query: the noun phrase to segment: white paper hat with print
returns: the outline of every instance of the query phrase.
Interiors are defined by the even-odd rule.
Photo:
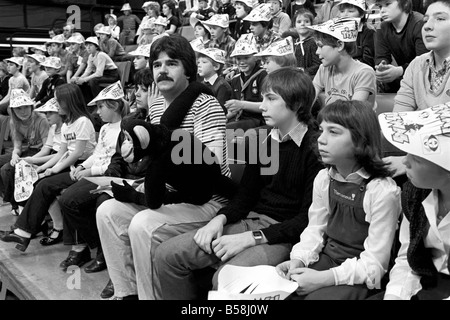
[[[346,3],[351,4],[355,6],[360,8],[361,9],[365,12],[367,9],[366,1],[364,0],[341,0],[343,1],[339,2],[339,5]]]
[[[156,18],[152,17],[148,19],[142,23],[141,24],[141,28],[142,30],[146,30],[153,29],[154,27],[154,23],[156,20]]]
[[[307,26],[307,28],[323,33],[330,35],[339,40],[343,42],[355,42],[358,35],[359,24],[361,19],[359,18],[340,18],[336,19],[329,20],[319,25]]]
[[[169,22],[167,18],[161,16],[157,16],[159,17],[153,22],[156,26],[157,25],[167,26]]]
[[[89,106],[95,105],[97,101],[106,100],[110,100],[108,99],[114,100],[123,99],[124,97],[124,91],[122,86],[120,80],[110,85],[101,91],[92,101],[88,103],[88,107]]]
[[[262,3],[251,11],[243,20],[254,22],[266,21],[267,22],[271,20],[272,18],[271,8],[271,4],[267,3]]]
[[[32,52],[36,52],[34,51],[39,50],[46,53],[47,49],[45,45],[33,45],[29,47]]]
[[[223,28],[228,28],[229,26],[229,18],[228,14],[215,14],[209,19],[203,22],[204,25],[211,26],[217,26]]]
[[[407,112],[393,112],[383,113],[378,116],[383,134],[389,142],[399,149],[407,153],[423,158],[440,166],[449,171],[450,171],[450,102],[438,105],[422,110]]]
[[[221,64],[225,64],[226,51],[216,48],[205,48],[207,49],[199,50],[198,52],[210,58],[216,62]]]
[[[23,57],[12,57],[10,58],[4,59],[5,62],[11,62],[17,64],[19,66],[23,65],[24,59]]]
[[[258,6],[259,5],[259,1],[257,0],[236,0],[235,3],[238,2],[244,3],[246,5],[251,8],[254,8]]]
[[[254,55],[257,56],[284,56],[290,54],[294,54],[294,47],[293,40],[291,36],[279,40],[272,43],[264,50]]]
[[[249,33],[250,34],[244,34],[239,38],[235,44],[234,50],[233,51],[230,56],[230,57],[239,56],[252,55],[257,53],[258,51],[256,46],[256,42],[253,34]]]
[[[193,50],[197,52],[202,50],[205,49],[205,45],[202,39],[200,38],[196,38],[191,41],[190,40],[190,44],[193,49]]]
[[[63,34],[59,34],[55,36],[54,37],[47,41],[47,43],[55,43],[62,44],[67,41],[66,40]]]
[[[97,32],[98,34],[102,34],[111,35],[111,30],[109,26],[104,26],[100,28]]]
[[[55,98],[51,98],[53,99],[48,100],[45,104],[34,110],[37,112],[58,112],[59,110],[59,106]]]
[[[25,106],[34,105],[33,101],[31,99],[27,93],[22,89],[12,89],[11,92],[10,105],[9,103],[10,108],[17,108],[21,106]]]
[[[41,63],[41,66],[48,67],[56,69],[60,69],[62,67],[61,63],[61,59],[58,57],[50,56],[52,57],[47,57],[43,63]]]
[[[122,7],[120,11],[125,11],[129,10],[127,11],[132,11],[132,9],[129,3],[125,3]]]
[[[97,45],[95,46],[99,47],[99,42],[97,37],[93,36],[92,37],[88,37],[85,42],[85,44],[91,43],[92,44]]]
[[[33,59],[40,64],[43,64],[41,63],[45,62],[46,58],[44,55],[40,54],[29,54],[31,55],[26,55],[27,59],[28,57]]]
[[[80,34],[73,34],[69,39],[68,38],[66,42],[70,44],[71,43],[79,44],[83,44],[85,41],[84,37]]]
[[[150,56],[150,52],[151,44],[147,44],[145,45],[141,45],[136,48],[136,50],[129,52],[129,55],[134,56],[143,56],[149,58]]]

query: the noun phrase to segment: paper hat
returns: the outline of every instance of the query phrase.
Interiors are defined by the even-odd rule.
[[[22,57],[13,57],[5,59],[4,60],[4,61],[9,62],[15,63],[16,64],[20,66],[23,64],[24,58]]]
[[[110,85],[101,91],[92,101],[88,103],[88,107],[89,106],[95,105],[97,101],[106,100],[116,100],[124,98],[124,91],[122,86],[120,80]]]
[[[11,92],[10,105],[9,103],[10,108],[16,108],[22,106],[34,105],[33,101],[31,99],[27,93],[22,89],[12,89]]]
[[[75,34],[70,37],[70,38],[65,41],[68,43],[83,44],[85,41],[84,37],[81,35],[79,34]]]
[[[45,45],[32,45],[34,46],[30,46],[30,50],[33,52],[36,52],[34,51],[39,50],[43,52],[46,52],[47,50]]]
[[[44,63],[46,59],[47,58],[43,55],[39,54],[33,54],[29,55],[26,55],[27,59],[28,57],[33,59],[40,64]]]
[[[152,29],[154,28],[154,24],[156,20],[154,17],[151,17],[141,24],[141,29],[144,30]]]
[[[257,56],[282,56],[290,54],[294,54],[294,49],[293,40],[291,36],[287,37],[272,43],[264,50],[254,55]]]
[[[108,19],[110,18],[114,18],[112,19],[117,20],[117,16],[116,15],[111,13],[110,15],[109,13]]]
[[[210,58],[216,62],[221,64],[225,64],[226,51],[216,48],[206,48],[202,50],[197,51],[200,53]]]
[[[63,34],[60,34],[53,37],[53,38],[47,41],[47,43],[52,44],[50,43],[54,43],[63,44],[65,41],[66,43],[66,40]]]
[[[205,47],[204,43],[201,38],[196,38],[190,42],[191,46],[192,47],[194,51],[198,52],[204,49],[205,49]]]
[[[319,25],[307,26],[307,28],[323,33],[328,34],[339,40],[343,42],[355,42],[358,34],[358,30],[360,21],[360,18],[340,18],[329,20]]]
[[[120,11],[125,11],[127,10],[132,11],[132,9],[129,3],[125,3],[122,7]]]
[[[254,38],[253,34],[244,34],[236,41],[234,49],[232,53],[231,53],[230,57],[239,56],[252,55],[258,52],[258,51],[256,47],[256,42]]]
[[[136,50],[129,52],[129,55],[136,56],[143,56],[149,58],[150,56],[150,52],[151,44],[145,44],[147,45],[142,45],[137,47]]]
[[[91,43],[92,44],[96,45],[98,48],[99,46],[98,38],[96,37],[89,37],[85,40],[85,44]]]
[[[158,16],[156,20],[153,23],[157,25],[160,25],[167,26],[169,22],[167,18],[160,16]]]
[[[346,3],[351,4],[355,6],[360,8],[361,9],[365,12],[367,9],[366,1],[364,0],[341,0],[343,1],[339,2],[339,5]]]
[[[283,4],[283,1],[281,0],[274,0],[277,1],[281,4]],[[264,2],[269,3],[270,0],[267,0]]]
[[[111,35],[111,30],[109,26],[105,26],[101,27],[99,30],[95,31],[99,34],[102,34]]]
[[[210,26],[217,26],[223,28],[228,28],[229,26],[229,18],[228,14],[215,14],[209,19],[203,22],[203,24]]]
[[[244,3],[246,5],[251,8],[254,8],[258,6],[259,5],[259,1],[257,0],[236,0],[235,3],[238,2]]]
[[[251,11],[243,20],[254,22],[266,21],[267,22],[271,20],[272,19],[271,6],[270,4],[266,3],[262,3]]]
[[[44,105],[34,110],[37,112],[58,112],[59,110],[59,106],[55,98],[51,98],[53,99],[48,100]]]
[[[446,170],[450,171],[450,101],[427,109],[409,112],[393,112],[383,113],[378,116],[382,131],[387,140],[396,147],[404,152],[418,156],[436,164],[442,167]]]
[[[51,56],[52,57],[47,57],[43,63],[41,63],[41,66],[48,67],[56,69],[60,69],[62,67],[61,63],[61,59],[57,57]]]
[[[143,3],[142,8],[145,8],[149,6],[151,2],[152,1],[146,1],[148,2],[144,2],[144,5]]]

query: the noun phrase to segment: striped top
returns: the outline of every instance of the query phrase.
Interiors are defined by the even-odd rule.
[[[180,126],[180,128],[188,131],[192,133],[210,149],[215,153],[221,164],[221,173],[227,177],[231,177],[231,172],[228,165],[227,159],[228,159],[226,139],[226,118],[222,108],[216,98],[212,96],[204,94],[200,94],[191,107]],[[166,109],[165,99],[161,96],[155,100],[149,109],[148,121],[153,124],[159,124],[162,116]],[[228,200],[215,194],[212,199],[222,204],[226,204]]]

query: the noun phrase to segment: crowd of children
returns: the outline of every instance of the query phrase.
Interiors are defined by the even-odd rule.
[[[287,299],[444,299],[450,297],[450,127],[450,0],[431,0],[417,13],[411,0],[327,0],[319,6],[308,0],[165,1],[142,4],[146,14],[141,21],[127,2],[122,8],[123,15],[108,14],[106,24],[98,24],[87,39],[66,25],[63,33],[54,35],[45,46],[33,48],[33,53],[17,53],[0,64],[0,114],[10,117],[13,151],[0,155],[0,193],[18,219],[10,230],[0,231],[0,241],[16,243],[16,248],[24,252],[38,232],[45,234],[39,243],[48,246],[60,243],[71,246],[60,267],[81,266],[91,261],[91,249],[97,248],[96,257],[84,270],[92,274],[107,268],[110,279],[100,297],[117,300],[138,299],[205,299],[204,287],[217,290],[220,272],[226,265],[245,266],[270,265],[283,277],[299,286]],[[15,171],[20,159],[34,166],[39,176],[29,197],[18,202],[15,198]],[[232,179],[228,158],[237,131],[246,137],[246,164],[241,180]],[[112,182],[108,192],[94,192],[98,185],[84,178],[106,176],[136,180],[134,184]],[[123,87],[116,62],[134,61],[128,84],[135,85],[131,91]],[[377,95],[391,94],[393,110],[378,112]],[[195,39],[190,42],[176,31],[187,22],[194,29]],[[384,157],[387,143],[396,148],[401,155]],[[370,17],[376,6],[382,22],[376,25]],[[124,51],[128,44],[138,44],[134,51]],[[50,231],[45,218],[48,213],[53,223]],[[263,155],[271,155],[274,163],[265,161]]]

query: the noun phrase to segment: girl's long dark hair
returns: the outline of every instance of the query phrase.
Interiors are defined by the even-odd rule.
[[[64,84],[55,88],[55,93],[56,99],[61,108],[65,110],[67,113],[64,118],[65,123],[72,123],[82,116],[86,117],[92,121],[92,118],[88,110],[81,90],[78,85],[74,84]]]
[[[380,177],[381,178],[391,176],[392,172],[388,169],[388,165],[381,159],[381,143],[382,135],[380,125],[374,111],[367,105],[360,101],[347,101],[339,100],[325,106],[319,113],[317,119],[319,124],[323,121],[338,124],[350,130],[352,141],[355,148],[354,153],[356,161],[374,178]]]

